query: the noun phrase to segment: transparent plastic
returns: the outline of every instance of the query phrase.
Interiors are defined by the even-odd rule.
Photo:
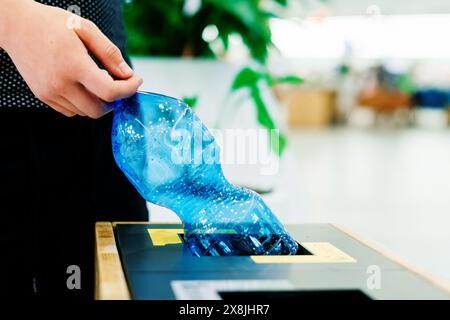
[[[114,117],[112,135],[113,152],[117,164],[140,193],[147,201],[173,210],[183,222],[185,230],[184,241],[195,256],[262,255],[285,255],[296,254],[298,245],[263,201],[259,195],[247,189],[233,185],[224,176],[220,162],[219,148],[210,132],[186,104],[177,99],[157,94],[140,92],[132,97],[114,102]]]

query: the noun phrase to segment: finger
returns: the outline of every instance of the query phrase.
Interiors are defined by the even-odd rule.
[[[86,116],[86,113],[76,106],[66,98],[61,96],[58,100],[57,100],[60,105],[64,106],[69,110],[75,112],[77,115],[84,116],[82,117]]]
[[[129,79],[134,73],[130,66],[125,61],[119,48],[110,41],[100,30],[94,23],[85,19],[82,22],[81,28],[75,29],[77,34],[86,47],[94,56],[98,58],[103,65],[115,76],[121,79]]]
[[[102,100],[107,102],[111,102],[115,100],[125,98],[135,94],[138,89],[143,82],[142,78],[136,75],[134,75],[130,78],[126,80],[114,80],[105,70],[101,70],[89,56],[87,56],[84,63],[80,68],[80,74],[79,79],[80,83],[96,96]]]
[[[56,104],[61,108],[63,108],[70,112],[71,112],[77,115],[84,116],[85,116],[84,112],[83,112],[80,110],[69,101],[61,95],[60,95],[50,100],[55,104]]]
[[[80,83],[74,86],[66,93],[65,98],[76,108],[91,118],[97,119],[105,114],[110,110],[106,107],[106,103],[98,98],[90,92],[83,86]]]
[[[76,115],[77,114],[73,111],[69,110],[60,104],[54,101],[49,101],[47,104],[53,109],[58,112],[68,117],[72,117]]]

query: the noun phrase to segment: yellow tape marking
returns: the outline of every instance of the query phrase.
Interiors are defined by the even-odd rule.
[[[147,229],[151,239],[154,246],[163,246],[171,244],[181,244],[182,242],[181,238],[180,238],[179,234],[183,234],[184,230],[182,229]]]
[[[262,264],[291,263],[354,263],[356,260],[330,243],[326,242],[305,242],[300,244],[313,254],[312,255],[272,256],[249,256],[255,263]],[[154,246],[163,246],[171,244],[182,244],[182,241],[179,235],[184,233],[184,229],[147,229]]]

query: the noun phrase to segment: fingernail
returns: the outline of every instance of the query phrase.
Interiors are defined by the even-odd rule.
[[[124,61],[119,65],[119,70],[124,74],[129,75],[127,74],[132,74],[134,73],[130,66]]]

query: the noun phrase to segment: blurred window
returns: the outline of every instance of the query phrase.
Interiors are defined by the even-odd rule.
[[[450,58],[450,42],[445,38],[448,30],[450,30],[450,14],[428,14],[426,15],[396,15],[340,16],[328,17],[319,19],[315,18],[297,19],[271,19],[272,40],[284,58],[338,58],[344,55],[346,48],[346,43],[351,44],[353,57],[374,59],[381,58],[405,58],[409,59],[422,58]]]

